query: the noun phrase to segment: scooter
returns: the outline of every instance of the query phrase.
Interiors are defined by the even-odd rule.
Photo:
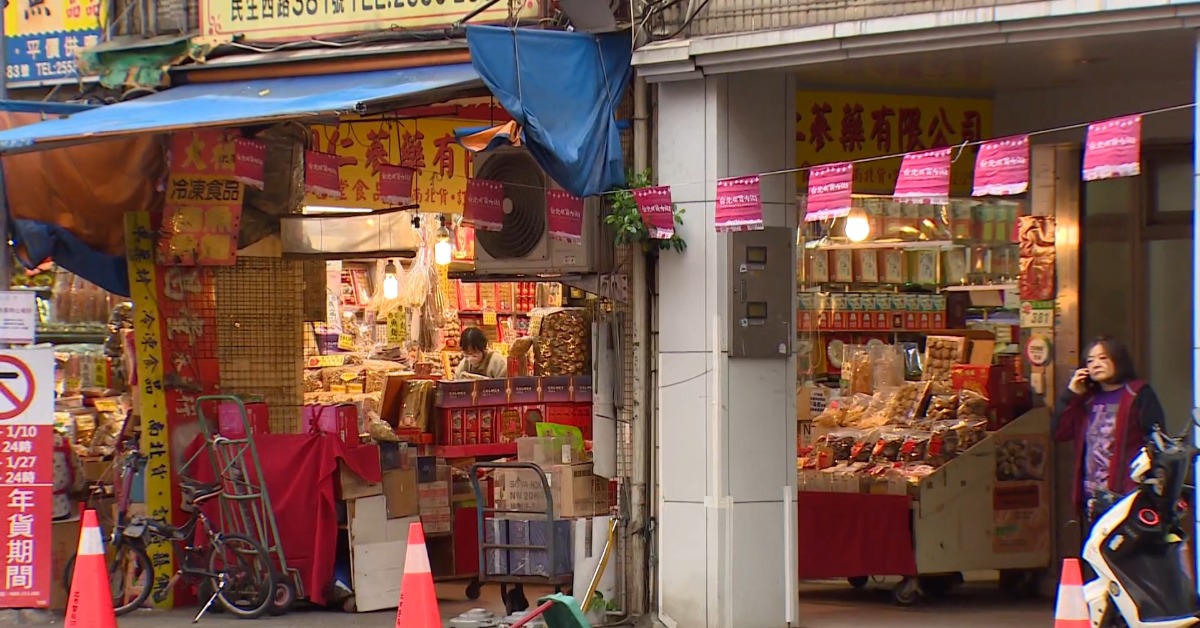
[[[1112,493],[1097,496],[1097,511],[1104,513],[1095,524],[1084,546],[1083,557],[1098,577],[1083,586],[1093,628],[1185,628],[1200,624],[1200,606],[1189,560],[1183,522],[1189,508],[1183,498],[1189,467],[1200,452],[1190,441],[1190,425],[1188,436],[1176,438],[1157,428],[1146,445],[1130,465],[1130,477],[1138,486],[1131,494],[1120,496]]]

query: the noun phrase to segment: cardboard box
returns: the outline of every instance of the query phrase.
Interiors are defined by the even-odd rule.
[[[452,521],[451,510],[449,506],[445,506],[422,511],[420,517],[425,532],[429,534],[446,534],[452,532]]]
[[[562,437],[523,437],[517,439],[518,453],[518,461],[532,463],[542,467],[565,464],[572,464],[579,461],[575,459],[576,455],[572,445],[571,439]]]
[[[594,516],[598,505],[595,493],[595,483],[592,462],[568,465],[554,465],[543,469],[548,483],[556,518],[566,518]],[[543,512],[547,510],[544,488],[537,473],[527,469],[505,469],[496,473],[496,501],[498,509],[525,512]],[[607,507],[598,514],[607,514]]]
[[[51,551],[51,574],[50,609],[55,610],[65,610],[69,592],[63,588],[66,565],[75,554],[78,547],[81,521],[77,518],[68,520],[52,522]]]
[[[561,520],[549,521],[542,519],[509,519],[508,524],[508,533],[511,545],[541,547],[547,549],[533,549],[509,550],[509,562],[510,574],[515,575],[538,576],[546,577],[573,574],[573,553],[572,534],[573,522]],[[551,537],[553,538],[553,553],[549,552]]]
[[[417,515],[420,511],[417,477],[416,469],[392,469],[383,472],[383,494],[386,500],[387,517],[393,519]]]
[[[435,482],[419,484],[418,488],[419,498],[419,509],[421,513],[431,512],[435,509],[444,508],[449,508],[450,502],[450,490],[448,481],[438,481]]]
[[[339,460],[338,467],[338,499],[349,500],[383,494],[383,482],[368,482],[359,476]]]

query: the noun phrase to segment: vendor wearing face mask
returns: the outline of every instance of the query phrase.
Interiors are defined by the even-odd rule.
[[[454,379],[488,379],[503,378],[507,376],[507,359],[499,353],[488,349],[488,340],[484,333],[477,327],[468,327],[463,330],[460,339],[460,346],[463,353],[463,359],[459,364],[454,375]]]

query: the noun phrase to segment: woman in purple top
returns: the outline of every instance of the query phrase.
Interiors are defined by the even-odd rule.
[[[1078,513],[1083,516],[1085,536],[1094,520],[1102,514],[1095,511],[1093,499],[1099,490],[1107,490],[1123,496],[1135,488],[1129,477],[1129,466],[1154,428],[1164,426],[1164,413],[1158,398],[1149,385],[1137,378],[1130,355],[1125,347],[1110,337],[1102,336],[1091,343],[1086,354],[1085,367],[1075,371],[1067,388],[1059,398],[1051,429],[1054,438],[1060,442],[1075,441],[1074,502]]]

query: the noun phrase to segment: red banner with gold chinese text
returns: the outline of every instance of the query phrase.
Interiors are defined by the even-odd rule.
[[[180,132],[172,136],[169,166],[170,178],[159,234],[156,259],[160,265],[197,266],[231,265],[235,262],[243,199],[243,185],[235,179],[236,157],[235,139],[223,131]]]

